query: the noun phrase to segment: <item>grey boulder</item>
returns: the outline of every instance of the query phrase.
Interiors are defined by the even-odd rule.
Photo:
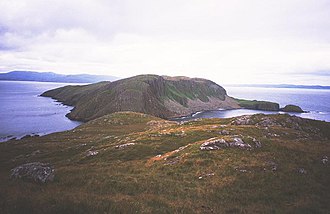
[[[31,163],[27,163],[16,167],[11,170],[11,178],[14,179],[24,179],[31,180],[36,182],[45,183],[51,181],[53,181],[55,175],[55,171],[53,167],[49,164],[47,163],[33,162]]]

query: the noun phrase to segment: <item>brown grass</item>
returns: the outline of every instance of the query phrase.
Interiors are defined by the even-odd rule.
[[[262,127],[229,125],[231,119],[210,119],[188,122],[182,125],[135,113],[126,112],[107,116],[91,122],[70,131],[0,144],[0,213],[152,213],[327,213],[330,209],[328,201],[330,197],[329,192],[330,168],[320,162],[324,155],[330,156],[329,141],[325,130],[329,130],[329,124],[315,122],[316,126],[322,127],[318,133],[309,132],[304,129],[298,130],[281,126],[271,127],[267,130]],[[55,181],[44,185],[22,180],[11,180],[9,177],[11,169],[21,164],[35,161],[48,162],[55,166],[56,174]],[[232,137],[219,135],[219,130],[228,129],[232,135],[238,135],[244,139],[254,137],[261,141],[263,147],[249,151],[231,148],[214,151],[202,151],[198,148],[203,141],[215,137]],[[116,145],[132,142],[136,144],[123,149],[115,149]],[[85,157],[89,149],[100,151],[97,156]],[[278,165],[276,172],[271,170],[270,160]],[[298,174],[297,169],[301,167],[307,170],[308,174]],[[279,134],[279,137],[267,136],[269,132]],[[279,115],[280,119],[287,119]],[[36,149],[41,152],[35,154]]]

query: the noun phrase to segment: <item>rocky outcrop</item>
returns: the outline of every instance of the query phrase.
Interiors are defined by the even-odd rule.
[[[230,133],[230,132],[226,130],[222,130],[218,133],[221,135],[229,135]]]
[[[239,116],[234,118],[234,119],[231,123],[231,125],[254,125],[255,123],[252,119],[252,115],[242,115],[244,116]]]
[[[248,144],[244,142],[241,138],[235,137],[230,143],[229,141],[229,146],[231,147],[235,147],[243,149],[250,149],[252,148],[251,145]]]
[[[302,123],[306,123],[307,120],[305,120],[299,117],[287,115],[281,115],[275,116],[277,115],[254,114],[256,115],[246,115],[235,117],[231,122],[232,125],[253,125],[262,127],[277,126],[289,127],[291,128],[300,129]]]
[[[255,148],[261,148],[262,146],[261,142],[255,138],[252,138],[252,142],[255,144]]]
[[[301,113],[305,112],[301,109],[301,107],[294,105],[286,105],[285,107],[280,109],[281,111],[286,112],[294,112]]]
[[[86,155],[87,157],[94,156],[98,155],[98,153],[100,152],[96,151],[89,150]]]
[[[55,175],[55,171],[53,167],[49,164],[48,163],[32,162],[33,163],[28,163],[18,166],[15,168],[11,170],[11,178],[14,179],[25,179],[35,181],[35,182],[46,183],[50,181],[53,181]]]
[[[209,176],[213,176],[216,174],[214,173],[204,173],[206,174],[199,175],[198,178],[200,180],[204,178],[211,177]]]
[[[201,150],[216,150],[227,147],[230,145],[223,139],[211,139],[203,143],[200,147]]]
[[[129,146],[135,145],[135,143],[127,143],[123,144],[115,146],[116,149],[123,149]]]
[[[241,138],[235,137],[233,139],[227,140],[221,138],[219,139],[210,139],[203,143],[200,147],[201,150],[218,150],[223,148],[234,147],[242,149],[249,149],[253,148],[248,144],[244,142]]]
[[[306,169],[302,168],[298,168],[297,171],[298,173],[303,174],[307,174],[308,173]]]
[[[104,82],[83,86],[67,86],[45,92],[41,96],[51,97],[68,105],[74,106],[74,108],[67,116],[71,119],[83,121],[88,121],[114,112],[127,111],[140,112],[163,118],[170,118],[188,115],[198,111],[211,110],[222,108],[227,109],[240,108],[236,100],[227,96],[227,94],[224,88],[209,80],[197,78],[178,77],[174,77],[151,75],[140,75],[137,76],[112,82]]]
[[[321,160],[322,163],[324,164],[328,164],[328,157],[327,156],[323,156]]]

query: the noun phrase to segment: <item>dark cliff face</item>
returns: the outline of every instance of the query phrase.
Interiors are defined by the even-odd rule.
[[[220,102],[225,101],[226,95],[225,89],[213,82],[208,80],[202,79],[182,77],[166,77],[154,75],[141,75],[137,76],[112,82],[104,82],[83,86],[67,86],[45,92],[42,96],[51,97],[66,104],[74,106],[72,112],[68,114],[68,117],[76,120],[87,121],[110,113],[122,111],[132,111],[150,114],[162,118],[170,118],[181,114],[170,105],[165,105],[165,102],[170,100],[173,104],[181,106],[189,112],[190,107],[189,104],[190,101],[199,101],[205,104],[206,108],[203,110],[208,110],[207,105],[212,98]],[[191,109],[192,114],[195,109]]]

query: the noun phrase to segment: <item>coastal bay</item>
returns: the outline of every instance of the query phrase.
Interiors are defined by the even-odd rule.
[[[0,141],[4,141],[13,138],[19,138],[28,135],[43,135],[56,132],[68,130],[74,128],[82,123],[70,120],[64,116],[71,111],[72,107],[66,106],[52,99],[38,96],[43,92],[50,89],[67,85],[67,83],[56,83],[12,81],[0,81],[0,99],[1,103],[0,108]]]

